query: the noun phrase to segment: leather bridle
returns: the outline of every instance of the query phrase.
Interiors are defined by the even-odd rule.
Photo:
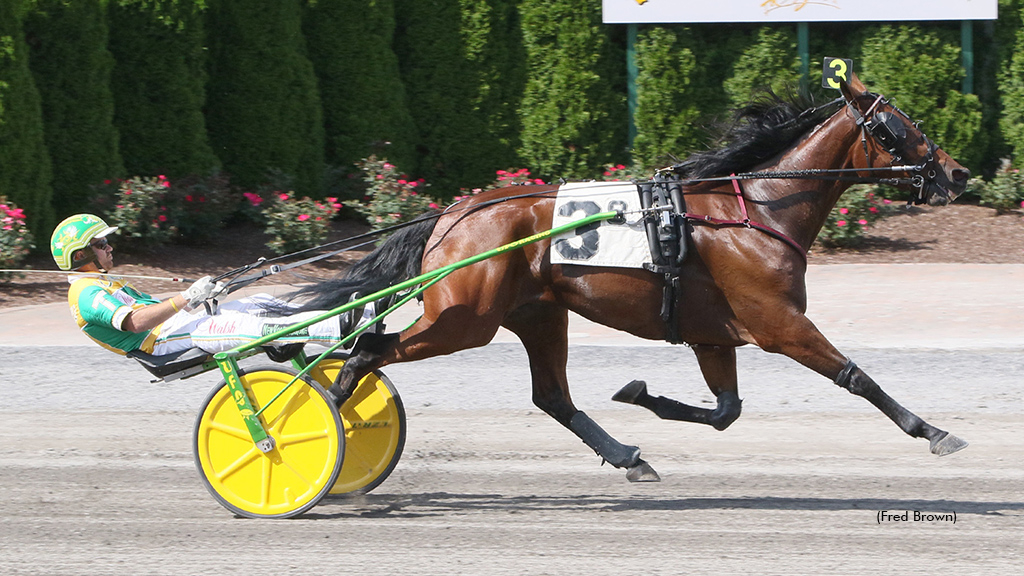
[[[901,150],[906,146],[907,133],[905,121],[917,128],[919,123],[912,121],[909,116],[892,104],[882,94],[864,93],[847,102],[847,106],[861,130],[861,139],[867,167],[871,164],[867,141],[868,134],[890,155],[890,167],[904,161]],[[928,200],[925,191],[927,186],[934,183],[938,173],[934,165],[937,145],[922,132],[918,130],[927,147],[926,157],[919,163],[901,167],[912,175],[908,185],[917,192],[909,203],[922,204]],[[873,104],[862,114],[854,105],[854,100],[865,97],[874,98]],[[889,107],[889,111],[879,110],[880,105]]]

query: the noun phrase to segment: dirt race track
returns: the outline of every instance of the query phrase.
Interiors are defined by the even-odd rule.
[[[631,377],[645,378],[655,393],[708,405],[692,356],[686,348],[607,342],[579,327],[569,363],[574,399],[616,438],[638,444],[664,481],[656,484],[630,484],[555,422],[529,405],[528,369],[520,346],[502,342],[442,359],[386,368],[402,393],[408,412],[408,440],[399,467],[383,485],[369,495],[327,500],[300,518],[277,521],[236,519],[209,496],[195,470],[190,445],[195,409],[217,378],[206,375],[179,384],[149,384],[141,368],[63,333],[27,334],[19,341],[0,337],[0,575],[147,575],[388,573],[401,575],[484,574],[616,575],[625,574],[1020,574],[1024,565],[1024,403],[1024,348],[1020,328],[1023,267],[992,270],[1015,280],[970,300],[977,307],[933,306],[940,318],[924,316],[925,301],[902,301],[864,324],[851,310],[867,309],[876,293],[917,294],[882,272],[864,287],[866,301],[812,301],[813,316],[892,395],[927,420],[972,442],[966,450],[940,459],[928,453],[926,441],[908,438],[872,407],[786,359],[745,348],[739,354],[744,415],[724,433],[692,424],[665,422],[638,408],[612,404],[607,397]],[[1,329],[30,312],[41,326],[58,325],[66,311],[58,306],[0,313]],[[837,293],[849,282],[813,276],[812,294]],[[978,289],[957,285],[954,273],[942,285],[953,290]]]

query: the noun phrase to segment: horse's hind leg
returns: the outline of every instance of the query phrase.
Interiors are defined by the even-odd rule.
[[[616,440],[585,414],[574,406],[569,393],[566,372],[568,349],[567,333],[568,317],[566,309],[550,304],[537,303],[521,307],[506,318],[504,325],[521,339],[529,357],[532,379],[534,404],[574,433],[607,462],[618,468],[627,468],[627,478],[631,481],[660,481],[658,475],[640,456],[640,448],[624,445]]]
[[[695,345],[693,349],[709,389],[714,393],[717,399],[717,408],[713,410],[691,406],[663,396],[652,396],[647,393],[646,383],[638,380],[631,381],[611,398],[616,401],[642,406],[650,410],[662,419],[694,422],[709,425],[720,431],[725,429],[741,415],[741,401],[738,396],[735,347]]]

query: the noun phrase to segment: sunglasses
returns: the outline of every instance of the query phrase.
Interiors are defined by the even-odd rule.
[[[91,247],[98,250],[102,250],[106,248],[109,244],[108,240],[104,237],[105,238],[100,238],[96,239],[90,243]]]

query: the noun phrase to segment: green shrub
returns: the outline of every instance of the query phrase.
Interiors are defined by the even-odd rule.
[[[52,177],[50,158],[45,145],[40,97],[29,68],[29,53],[16,9],[20,9],[21,2],[0,1],[0,191],[25,211],[29,228],[36,237],[49,237],[55,223],[53,209],[51,205],[52,189],[51,185]]]
[[[353,202],[348,205],[365,218],[375,230],[411,220],[429,210],[439,208],[438,202],[426,194],[424,179],[410,180],[392,164],[385,160],[379,160],[372,156],[356,164],[364,173],[364,180],[368,186],[368,192],[363,202]]]
[[[972,192],[978,196],[980,205],[992,207],[1002,214],[1018,208],[1024,208],[1024,176],[1019,169],[1013,167],[1009,159],[1004,159],[1000,168],[989,183],[979,179],[972,179],[968,186]]]
[[[246,188],[254,188],[261,184],[268,169],[277,169],[294,177],[296,190],[302,195],[321,196],[324,171],[324,131],[322,110],[315,72],[306,52],[306,46],[301,27],[300,0],[219,0],[210,4],[207,14],[209,53],[209,81],[207,87],[206,119],[210,140],[233,183]]]
[[[59,218],[84,211],[91,188],[105,179],[123,176],[122,160],[118,148],[118,133],[113,123],[114,101],[110,83],[114,60],[107,48],[108,36],[105,0],[36,0],[25,21],[26,37],[30,39],[30,65],[41,99],[43,113],[45,141],[52,160],[54,192],[52,202]]]
[[[376,0],[370,3],[363,0],[308,0],[303,15],[303,30],[308,44],[309,56],[316,73],[323,106],[327,163],[332,166],[349,168],[360,159],[376,151],[383,151],[400,165],[412,167],[415,163],[416,128],[406,103],[406,91],[400,75],[398,58],[393,49],[395,22],[394,0]]]
[[[120,134],[120,148],[126,174],[141,175],[163,174],[173,179],[192,174],[206,174],[220,166],[208,139],[203,112],[206,101],[206,52],[203,20],[208,0],[106,0],[109,4],[109,48],[115,60],[111,81],[114,98],[114,123]]]
[[[698,148],[702,134],[698,123],[701,113],[694,101],[692,81],[698,65],[694,51],[678,39],[672,27],[653,27],[640,34],[636,46],[636,57],[638,69],[635,122],[637,133],[633,143],[633,162],[651,168],[669,164],[668,155],[684,155]]]
[[[13,268],[18,266],[34,247],[33,237],[27,226],[24,212],[5,197],[0,194],[0,268]],[[0,280],[4,275],[0,274]]]
[[[627,119],[625,100],[624,54],[620,43],[612,40],[617,28],[601,24],[600,4],[589,0],[565,0],[558,2],[543,0],[524,0],[520,4],[528,70],[528,78],[520,111],[522,124],[520,158],[543,178],[585,178],[600,171],[604,165],[624,160],[626,155]]]
[[[308,197],[296,198],[292,192],[277,192],[269,195],[263,202],[263,213],[266,223],[266,232],[272,239],[265,244],[276,254],[285,254],[311,248],[324,243],[330,230],[330,221],[342,206],[333,198],[328,198],[326,202],[313,200]]]
[[[852,246],[860,242],[865,232],[872,223],[885,216],[895,212],[895,205],[892,201],[881,197],[876,187],[869,185],[854,185],[843,194],[829,215],[817,238],[818,242],[830,248]]]
[[[765,87],[769,87],[778,94],[785,94],[799,83],[799,60],[797,55],[795,32],[792,27],[761,26],[757,30],[752,41],[742,52],[733,65],[734,74],[722,84],[734,109],[749,103],[756,90]]]

